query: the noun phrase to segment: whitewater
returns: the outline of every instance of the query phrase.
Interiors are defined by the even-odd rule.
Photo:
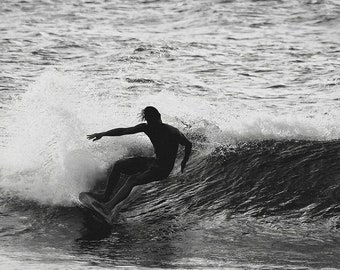
[[[340,269],[340,236],[339,232],[340,190],[340,112],[339,78],[340,62],[340,5],[336,0],[300,1],[83,1],[5,1],[0,4],[0,63],[0,269],[151,269]],[[78,194],[83,191],[103,189],[109,168],[119,159],[132,156],[153,156],[152,144],[144,134],[116,137],[105,137],[95,143],[86,139],[87,134],[139,124],[139,112],[148,105],[158,107],[164,122],[175,126],[193,142],[193,152],[184,175],[179,171],[183,148],[168,179],[135,188],[132,194],[121,206],[119,220],[111,231],[90,229],[79,207]]]

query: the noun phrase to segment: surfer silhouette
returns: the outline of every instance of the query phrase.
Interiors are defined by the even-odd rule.
[[[93,205],[97,211],[107,217],[111,215],[111,212],[115,206],[128,197],[130,193],[135,186],[146,184],[155,181],[166,179],[173,169],[179,145],[180,144],[185,147],[185,153],[181,165],[181,171],[183,173],[190,155],[191,154],[192,144],[178,129],[170,125],[163,123],[161,119],[161,115],[155,107],[149,106],[142,110],[141,115],[141,119],[146,122],[132,127],[124,128],[117,128],[104,132],[87,135],[87,139],[95,141],[100,139],[104,136],[119,136],[140,133],[145,133],[149,138],[154,148],[155,157],[133,157],[120,160],[115,163],[109,176],[107,185],[102,200],[96,200]],[[130,175],[115,195],[111,198],[112,193],[119,180],[121,173]]]

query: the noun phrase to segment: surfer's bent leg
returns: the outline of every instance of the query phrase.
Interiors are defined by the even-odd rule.
[[[109,200],[115,187],[117,186],[120,176],[121,173],[128,175],[131,175],[147,170],[148,167],[150,163],[154,159],[147,157],[135,157],[133,158],[129,158],[120,160],[115,163],[112,167],[111,172],[109,176],[105,192],[104,193],[104,200],[105,202]]]
[[[154,181],[158,181],[164,179],[168,176],[170,172],[166,172],[157,168],[151,168],[144,172],[140,173],[139,173],[128,178],[124,185],[122,186],[116,194],[109,202],[102,204],[104,212],[106,212],[106,214],[109,214],[114,207],[122,201],[128,197],[134,187],[140,185],[146,184]]]

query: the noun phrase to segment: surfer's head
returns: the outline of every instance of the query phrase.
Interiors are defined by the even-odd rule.
[[[142,121],[147,121],[149,125],[150,124],[158,123],[162,122],[161,119],[161,115],[157,109],[155,107],[151,106],[146,106],[141,112],[140,116]]]

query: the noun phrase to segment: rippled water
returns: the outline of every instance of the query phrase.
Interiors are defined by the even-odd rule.
[[[290,269],[340,268],[339,206],[339,138],[340,3],[335,0],[254,1],[249,0],[209,1],[119,1],[43,0],[14,1],[2,0],[0,4],[0,223],[0,269],[89,269],[123,267],[137,268]],[[138,123],[138,112],[147,105],[154,105],[161,111],[163,120],[178,127],[194,142],[194,153],[185,175],[181,175],[177,166],[168,180],[137,189],[122,209],[119,224],[109,233],[94,234],[76,206],[78,193],[90,189],[103,177],[112,162],[129,155],[152,155],[149,141],[141,135],[103,139],[95,144],[86,140],[86,134]]]

